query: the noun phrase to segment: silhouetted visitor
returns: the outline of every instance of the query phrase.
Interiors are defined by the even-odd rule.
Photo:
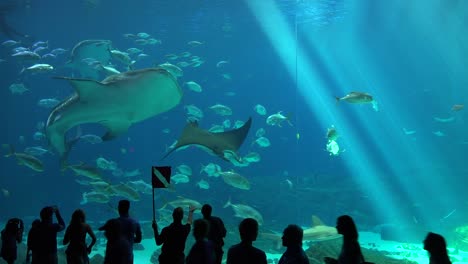
[[[241,242],[233,246],[228,250],[227,259],[227,264],[267,264],[267,260],[265,252],[257,248],[252,245],[256,239],[258,234],[258,223],[255,219],[251,218],[247,218],[242,220],[239,226],[239,231]]]
[[[193,235],[196,241],[192,247],[186,259],[186,264],[215,264],[216,258],[214,245],[212,241],[208,240],[207,235],[209,231],[209,224],[207,220],[203,219],[198,219],[194,221],[193,228]]]
[[[162,244],[161,253],[158,259],[160,264],[183,264],[185,261],[185,257],[184,253],[186,240],[190,232],[191,224],[192,224],[193,212],[197,209],[193,206],[190,206],[188,215],[187,224],[183,225],[182,223],[183,215],[183,209],[180,207],[175,208],[172,213],[173,221],[169,226],[163,228],[160,235],[158,232],[158,228],[155,220],[152,225],[155,237],[155,241],[158,246]]]
[[[26,263],[30,263],[32,256],[33,262],[34,263],[36,263],[35,258],[36,260],[35,254],[37,254],[37,247],[34,243],[40,242],[40,239],[38,239],[38,226],[39,228],[41,222],[39,219],[35,219],[32,223],[31,228],[28,233],[27,240],[26,262]]]
[[[224,244],[224,240],[227,232],[223,222],[220,218],[212,215],[212,208],[208,203],[202,206],[201,212],[204,219],[208,221],[209,225],[209,229],[207,237],[211,241],[212,241],[215,248],[216,261],[214,262],[217,264],[221,264],[222,262],[223,253],[224,253],[222,248]]]
[[[67,257],[67,264],[85,264],[89,263],[88,254],[91,252],[92,248],[96,242],[96,237],[90,226],[86,222],[84,210],[78,209],[72,214],[72,218],[69,225],[66,230],[63,242],[64,246],[65,245],[69,244],[65,252]],[[92,240],[89,246],[87,246],[86,241],[86,237],[87,233],[91,238]]]
[[[282,241],[282,245],[287,248],[279,260],[278,264],[309,264],[309,260],[302,247],[303,234],[303,230],[300,226],[291,224],[286,227],[283,232]]]
[[[33,255],[33,264],[58,264],[57,251],[57,233],[65,229],[65,223],[63,219],[60,214],[59,210],[56,206],[52,207],[48,206],[50,207],[45,207],[41,210],[40,215],[41,221],[37,228],[37,233],[33,236],[35,241],[31,242],[34,244]],[[53,223],[53,218],[54,212],[58,223]]]
[[[338,259],[334,259],[329,257],[325,257],[324,260],[327,264],[332,264],[336,263],[341,264],[356,264],[363,263],[364,260],[358,240],[358,232],[355,224],[353,220],[349,215],[343,215],[338,217],[336,226],[338,234],[343,235],[343,242],[341,251]]]
[[[429,232],[423,242],[424,244],[424,249],[428,252],[430,256],[429,260],[429,264],[451,264],[451,262],[447,252],[447,246],[444,237],[439,234]]]
[[[142,239],[142,235],[141,228],[140,224],[134,219],[129,216],[130,202],[129,200],[120,200],[118,206],[119,218],[115,218],[120,222],[120,229],[121,227],[120,234],[130,243],[128,243],[131,254],[131,259],[133,264],[133,243],[140,243]],[[98,229],[101,231],[106,231],[107,229],[106,224]]]
[[[17,243],[21,243],[24,229],[24,225],[22,220],[18,218],[9,219],[4,228],[1,232],[1,239],[2,243],[0,252],[0,256],[9,264],[14,263],[17,258]]]
[[[121,221],[117,218],[118,219],[112,219],[107,221],[105,225],[105,231],[104,235],[106,236],[107,240],[105,255],[104,264],[133,264],[133,258],[132,249],[128,240],[123,234],[122,231]]]

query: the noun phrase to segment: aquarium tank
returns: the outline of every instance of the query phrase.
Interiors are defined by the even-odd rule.
[[[162,247],[156,245],[152,225],[155,220],[160,231],[171,223],[174,208],[182,207],[186,223],[190,205],[195,208],[193,219],[203,218],[200,208],[205,204],[213,206],[212,215],[221,218],[227,231],[223,248],[225,261],[230,247],[240,242],[238,225],[244,218],[254,218],[259,224],[258,237],[252,244],[266,253],[268,263],[277,263],[286,249],[282,244],[283,230],[292,223],[303,228],[303,248],[311,263],[324,263],[323,257],[339,258],[343,238],[335,229],[338,216],[349,215],[357,225],[361,249],[366,261],[374,263],[428,263],[430,256],[422,244],[429,231],[442,235],[447,243],[447,251],[452,263],[468,263],[468,169],[467,165],[468,129],[465,105],[468,101],[468,0],[399,0],[387,1],[343,0],[43,0],[1,0],[0,5],[0,66],[1,120],[0,229],[4,229],[9,219],[20,218],[24,223],[23,240],[17,244],[17,263],[25,262],[27,237],[33,221],[40,218],[41,208],[56,205],[68,227],[74,210],[82,209],[98,240],[89,255],[91,263],[103,263],[107,239],[99,229],[107,220],[118,217],[117,206],[120,200],[130,200],[130,216],[140,223],[143,236],[142,242],[134,245],[134,263],[157,263]],[[57,233],[58,263],[66,263],[63,239],[65,231]],[[186,241],[185,256],[196,242],[191,233]]]

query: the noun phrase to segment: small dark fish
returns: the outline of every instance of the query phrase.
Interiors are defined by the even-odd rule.
[[[51,53],[47,53],[46,55],[45,53],[42,57],[42,59],[55,59],[56,57],[56,55]]]
[[[36,48],[32,51],[37,54],[38,54],[38,53],[43,51],[49,48],[40,46]]]
[[[356,104],[360,104],[371,103],[373,102],[373,98],[370,94],[362,92],[352,92],[342,97],[335,97],[338,103],[340,101],[345,101],[349,103]]]
[[[58,48],[54,49],[50,52],[55,55],[59,55],[64,53],[68,50],[66,50],[62,48]]]
[[[33,48],[42,47],[48,47],[48,41],[39,41],[35,42],[32,46]]]
[[[41,56],[38,54],[34,52],[30,51],[21,51],[23,52],[18,52],[12,55],[14,57],[23,60],[37,60],[41,59]]]
[[[19,153],[15,152],[14,147],[10,144],[4,144],[3,147],[9,147],[10,151],[5,157],[15,156],[19,165],[23,165],[28,167],[33,170],[39,172],[43,172],[44,170],[43,164],[42,161],[35,157],[31,155],[29,155],[25,153]]]

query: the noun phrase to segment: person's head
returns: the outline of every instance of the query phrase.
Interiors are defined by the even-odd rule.
[[[53,220],[52,219],[54,211],[53,207],[48,206],[41,209],[40,214],[41,221],[45,222],[49,222]]]
[[[22,220],[18,218],[12,218],[10,219],[9,219],[5,226],[4,231],[5,229],[5,233],[14,236],[20,234],[22,234],[24,229],[24,225]]]
[[[208,218],[211,217],[212,211],[212,207],[208,204],[204,204],[202,207],[201,212],[204,218]]]
[[[251,218],[247,218],[243,220],[242,220],[239,226],[239,233],[242,241],[251,242],[256,240],[258,233],[258,223],[255,219]]]
[[[447,255],[447,246],[444,237],[439,234],[429,232],[423,242],[424,244],[424,249],[429,252],[431,256],[443,256]]]
[[[198,240],[202,239],[206,237],[208,233],[209,225],[206,219],[198,219],[193,222],[193,235],[196,240]]]
[[[71,224],[78,224],[85,223],[85,214],[83,210],[79,209],[78,209],[74,211],[72,215]]]
[[[287,247],[294,246],[301,246],[302,244],[303,234],[303,230],[300,226],[292,224],[286,227],[283,232],[282,241],[283,246]]]
[[[39,219],[36,219],[32,222],[31,227],[31,228],[35,228],[39,227],[39,226],[41,222]]]
[[[180,207],[178,207],[174,209],[172,215],[174,223],[175,222],[181,222],[183,218],[183,209]]]
[[[118,209],[119,215],[128,215],[129,213],[130,205],[130,201],[128,200],[120,200],[118,205]]]
[[[349,239],[356,240],[358,239],[358,235],[357,228],[352,218],[348,215],[343,215],[337,218],[337,223],[336,228],[338,233],[342,235],[344,239]]]

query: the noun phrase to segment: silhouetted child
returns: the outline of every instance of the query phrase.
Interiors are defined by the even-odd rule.
[[[183,225],[182,223],[183,215],[183,209],[180,207],[175,208],[172,213],[173,221],[170,225],[162,229],[161,234],[158,233],[158,228],[155,220],[152,225],[155,237],[155,241],[158,246],[162,244],[161,253],[158,259],[160,264],[183,264],[185,261],[185,257],[184,253],[185,245],[187,238],[190,232],[191,225],[192,223],[193,213],[196,208],[194,206],[190,206],[187,224]]]
[[[38,242],[40,242],[40,239],[38,237],[38,226],[39,228],[41,222],[39,219],[35,219],[32,223],[31,228],[28,233],[27,240],[26,262],[26,263],[30,263],[32,256],[33,262],[34,263],[36,263],[35,258],[36,260],[35,254],[37,254],[37,246],[33,243]]]
[[[203,217],[209,224],[209,229],[207,237],[211,241],[212,241],[215,248],[216,261],[214,262],[217,264],[221,264],[222,262],[223,253],[224,253],[222,248],[224,244],[224,239],[226,236],[227,232],[223,222],[220,218],[212,215],[212,207],[208,204],[203,204],[201,211]]]
[[[447,246],[444,237],[439,234],[429,232],[426,237],[423,243],[424,243],[424,249],[429,253],[430,257],[430,259],[429,264],[451,264],[447,251]]]
[[[65,245],[69,244],[65,252],[67,257],[67,264],[85,264],[89,263],[88,254],[91,252],[92,248],[96,242],[96,237],[90,226],[86,222],[84,210],[78,209],[72,214],[72,218],[70,224],[66,230],[63,242],[64,246]],[[92,240],[89,246],[86,245],[86,237],[87,233],[91,238]]]
[[[287,248],[279,260],[278,264],[309,264],[309,260],[302,247],[303,233],[303,229],[297,225],[289,225],[283,230],[282,242],[283,246]]]
[[[0,255],[8,264],[13,264],[17,258],[17,243],[21,243],[24,229],[24,225],[22,220],[18,218],[9,219],[4,228],[1,232],[1,238],[2,244],[1,248]]]
[[[336,264],[334,263],[343,264],[359,264],[365,261],[364,260],[358,240],[358,232],[355,224],[353,220],[349,215],[343,215],[338,217],[336,226],[338,234],[343,235],[343,242],[341,251],[338,259],[334,259],[329,257],[325,257],[324,260],[327,264]]]
[[[233,246],[228,250],[227,259],[227,264],[267,264],[267,260],[265,252],[253,246],[252,243],[256,240],[258,233],[258,223],[255,219],[251,218],[247,218],[242,220],[239,226],[239,232],[241,240],[239,244]]]
[[[34,244],[33,255],[33,264],[58,264],[57,249],[57,233],[65,229],[65,224],[63,219],[60,214],[58,207],[45,207],[40,211],[41,222],[39,223],[35,234],[33,238],[34,240],[32,243]],[[58,223],[53,223],[53,215],[55,214]]]
[[[204,219],[198,219],[194,221],[193,228],[193,235],[196,241],[192,247],[186,259],[186,264],[215,264],[216,255],[215,254],[213,242],[209,240],[208,241],[207,236],[209,229],[209,223]]]
[[[105,224],[105,231],[104,235],[106,236],[107,240],[106,250],[105,255],[104,264],[133,264],[133,258],[132,249],[129,242],[127,238],[123,235],[122,230],[121,222],[117,219],[110,219]]]

